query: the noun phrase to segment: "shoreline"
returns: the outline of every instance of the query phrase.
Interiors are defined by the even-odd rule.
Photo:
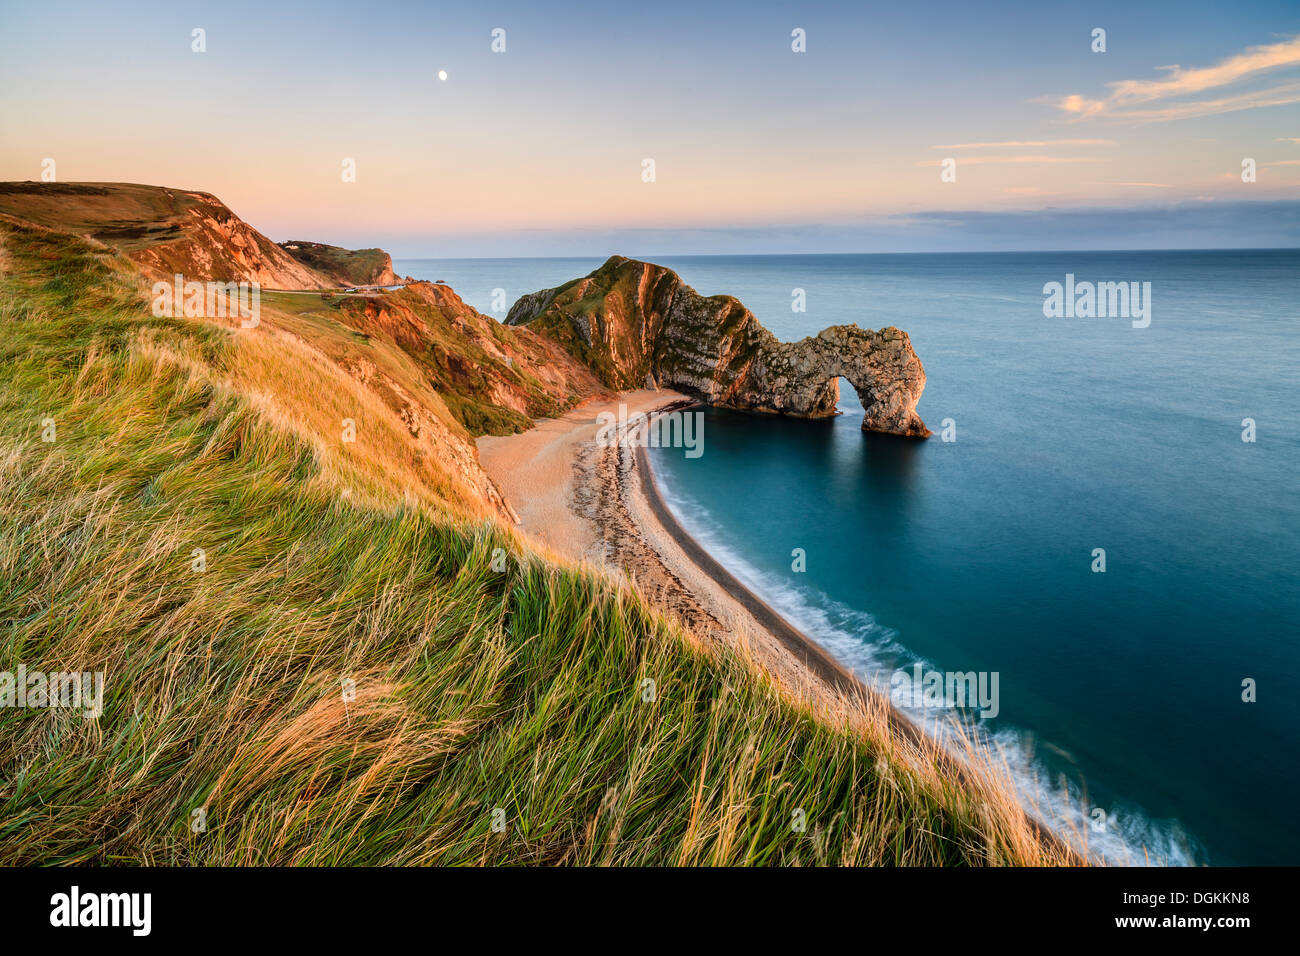
[[[581,402],[560,418],[539,420],[531,431],[511,436],[485,436],[477,440],[483,467],[520,516],[519,528],[567,558],[597,565],[628,578],[649,602],[670,614],[701,641],[722,643],[754,664],[799,699],[829,715],[844,715],[846,703],[853,712],[881,716],[894,743],[914,753],[931,754],[944,772],[976,792],[990,783],[960,755],[938,740],[735,577],[680,524],[663,499],[644,446],[628,438],[651,414],[697,407],[698,400],[674,391],[642,390]],[[1032,811],[1020,807],[1036,838],[1083,863],[1084,857]],[[597,415],[605,411],[618,415],[620,405],[627,407],[627,425],[620,427],[617,442],[596,445]]]
[[[708,576],[794,657],[804,669],[833,691],[862,700],[875,700],[884,713],[891,733],[915,747],[936,746],[952,761],[954,772],[963,779],[970,779],[960,760],[879,691],[868,685],[817,641],[798,628],[729,571],[682,526],[662,497],[644,446],[636,446],[636,469],[642,476],[638,489],[650,511],[665,533],[669,534],[701,574]],[[664,408],[679,407],[679,402]]]
[[[673,391],[643,389],[609,398],[588,398],[558,418],[538,420],[534,429],[517,435],[480,437],[478,444],[482,466],[519,515],[519,528],[563,556],[630,578],[642,595],[702,640],[725,644],[742,653],[797,694],[831,707],[839,696],[862,697],[875,694],[815,641],[803,634],[726,570],[674,518],[661,497],[643,449],[627,438],[652,414],[697,406],[696,399]],[[616,441],[598,447],[595,439],[598,414],[611,412],[620,423]]]
[[[660,525],[699,570],[710,577],[797,658],[807,669],[833,688],[850,693],[872,692],[854,674],[814,640],[795,627],[726,569],[682,526],[663,500],[644,445],[636,448],[636,467],[643,477],[639,488],[648,506]]]

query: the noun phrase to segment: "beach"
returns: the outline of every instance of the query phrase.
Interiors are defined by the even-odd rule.
[[[795,628],[727,571],[684,530],[665,505],[636,432],[644,415],[680,409],[695,404],[688,396],[669,390],[642,389],[609,399],[594,399],[581,403],[559,418],[539,420],[533,429],[517,435],[480,437],[477,443],[483,467],[519,515],[521,530],[570,560],[586,562],[631,578],[638,591],[701,639],[726,643],[800,696],[828,700],[867,694],[866,688],[826,650]],[[618,442],[596,442],[603,413],[629,425],[619,428]]]
[[[644,389],[580,403],[559,418],[538,420],[530,431],[508,436],[482,436],[477,442],[482,466],[519,515],[519,528],[561,556],[629,578],[637,590],[701,641],[722,643],[773,679],[787,693],[825,715],[887,727],[896,747],[977,790],[1002,786],[961,754],[940,746],[918,724],[858,678],[823,647],[794,626],[732,575],[679,524],[659,493],[638,428],[644,429],[644,416],[696,406],[693,398],[670,390]],[[1082,860],[1032,814],[1025,821],[1041,842],[1078,863]],[[610,419],[621,424],[615,441],[597,441],[598,432]]]

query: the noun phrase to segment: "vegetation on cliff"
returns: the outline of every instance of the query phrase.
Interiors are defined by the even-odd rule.
[[[379,285],[396,285],[400,280],[393,271],[391,258],[384,250],[377,248],[351,250],[331,245],[301,240],[291,240],[278,244],[296,260],[346,286]]]
[[[615,255],[586,277],[520,298],[507,317],[508,324],[528,327],[556,341],[614,388],[634,388],[649,383],[677,388],[712,404],[753,411],[819,418],[836,413],[840,376],[851,381],[864,405],[863,429],[921,438],[931,434],[915,410],[925,386],[925,373],[905,331],[891,327],[875,331],[848,325],[833,327],[795,343],[781,343],[734,296],[701,296],[668,268]]]
[[[255,282],[269,289],[324,289],[338,286],[337,281],[304,265],[245,222],[216,197],[203,192],[125,183],[60,183],[0,182],[0,212],[31,222],[83,236],[121,251],[155,279],[169,280],[177,273],[188,279]]]
[[[0,666],[104,672],[103,713],[92,722],[71,711],[0,708],[0,864],[191,864],[1008,864],[1057,862],[999,783],[957,785],[931,752],[902,747],[880,720],[851,707],[817,714],[730,653],[701,646],[615,579],[541,555],[516,535],[460,453],[467,432],[432,385],[417,348],[385,323],[404,317],[405,302],[267,296],[257,329],[226,321],[152,316],[141,271],[111,247],[0,216]],[[344,418],[356,424],[355,442],[341,437]]]

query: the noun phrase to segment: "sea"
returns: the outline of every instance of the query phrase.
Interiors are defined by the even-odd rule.
[[[683,448],[652,448],[651,463],[665,499],[683,526],[730,571],[789,620],[940,735],[957,725],[1005,766],[1027,807],[1069,840],[1113,862],[1136,864],[1300,864],[1300,829],[1292,806],[1300,782],[1300,250],[1141,251],[674,257],[636,255],[675,269],[699,293],[735,295],[782,341],[795,341],[831,325],[896,326],[907,332],[929,378],[917,410],[935,434],[925,442],[862,432],[858,395],[841,379],[841,416],[814,422],[704,408],[702,455]],[[399,273],[448,282],[471,306],[500,319],[518,296],[586,275],[601,259],[398,260]],[[1052,282],[1080,296],[1088,284],[1126,283],[1146,314],[1098,315],[1094,309],[1052,308]],[[979,686],[983,701],[959,693]]]

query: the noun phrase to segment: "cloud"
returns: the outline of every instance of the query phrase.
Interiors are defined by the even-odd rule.
[[[1016,211],[937,211],[914,213],[909,217],[934,249],[994,249],[1251,248],[1300,246],[1300,200],[1208,202],[1202,200],[1135,207],[1095,206],[1066,208],[1050,206]],[[924,228],[927,224],[943,228],[931,233]]]
[[[1038,207],[1013,210],[934,210],[882,215],[847,216],[844,220],[693,228],[548,229],[525,235],[522,231],[389,236],[380,243],[398,258],[438,255],[475,256],[532,255],[586,257],[594,269],[613,248],[633,257],[654,260],[686,255],[968,251],[1098,249],[1300,248],[1300,200],[1226,201],[1205,195],[1189,201],[1157,205],[1058,207],[1045,204],[1053,200],[1025,195],[1014,201]],[[414,269],[399,261],[395,268],[404,274]]]
[[[1118,104],[1161,100],[1223,87],[1263,72],[1300,64],[1300,34],[1290,39],[1274,44],[1252,47],[1211,67],[1196,69],[1171,68],[1168,77],[1158,80],[1130,80],[1109,84],[1113,91],[1112,98]]]
[[[1064,157],[1036,154],[1018,154],[1014,155],[982,155],[962,158],[959,164],[963,166],[976,165],[1025,164],[1062,164],[1092,162],[1106,162],[1105,158],[1087,157]],[[923,166],[942,166],[942,160],[925,160],[916,164]]]
[[[930,148],[938,150],[950,150],[996,148],[1037,148],[1053,146],[1116,145],[1116,141],[1111,139],[1059,139],[1057,140],[1019,141],[989,142],[937,145]]]
[[[1082,118],[1100,113],[1106,109],[1106,103],[1101,100],[1089,99],[1078,94],[1073,94],[1056,100],[1051,100],[1052,104],[1065,112],[1072,114],[1077,118]]]
[[[1146,182],[1089,182],[1082,185],[1118,186],[1131,187],[1164,188],[1173,188],[1172,184]]]
[[[1075,121],[1100,116],[1148,122],[1161,122],[1300,102],[1300,82],[1290,81],[1267,89],[1173,103],[1167,101],[1206,94],[1271,73],[1300,66],[1300,35],[1276,43],[1252,47],[1208,67],[1188,69],[1178,65],[1155,68],[1168,74],[1158,79],[1129,79],[1106,84],[1110,92],[1103,98],[1091,98],[1079,93],[1060,97],[1040,97],[1035,101],[1053,106]]]
[[[1193,118],[1250,109],[1284,105],[1300,102],[1300,81],[1269,89],[1211,100],[1196,101],[1143,110],[1126,110],[1112,114],[1118,118],[1154,122]]]

